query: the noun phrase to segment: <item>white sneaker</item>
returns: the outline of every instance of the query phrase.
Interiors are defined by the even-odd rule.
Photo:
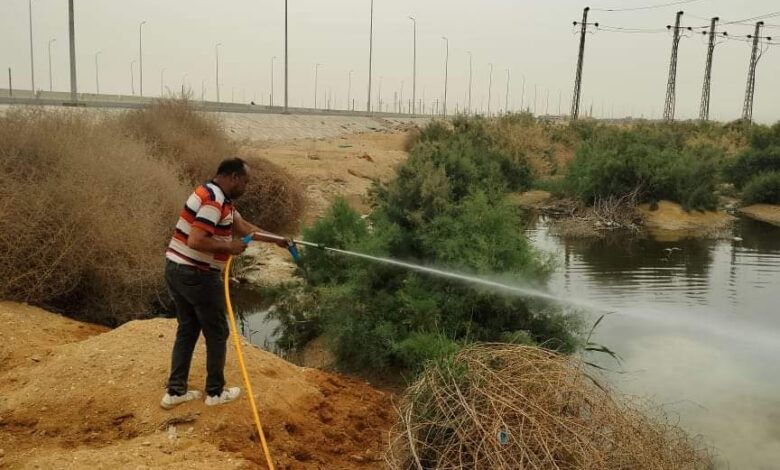
[[[194,390],[189,390],[186,394],[182,395],[171,395],[166,392],[161,401],[160,406],[164,409],[170,409],[180,404],[193,400],[200,399],[202,395],[200,391]]]
[[[232,387],[224,389],[221,395],[215,396],[207,396],[204,403],[208,406],[211,406],[225,404],[231,402],[235,400],[239,397],[241,393],[241,389],[238,387]]]

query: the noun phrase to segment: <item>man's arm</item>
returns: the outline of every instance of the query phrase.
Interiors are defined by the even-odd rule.
[[[235,239],[228,242],[216,240],[212,238],[210,233],[200,228],[192,226],[187,241],[188,247],[198,251],[213,253],[236,255],[243,253],[247,246],[241,239]]]
[[[239,215],[234,220],[234,235],[238,238],[251,234],[254,241],[259,241],[271,243],[274,243],[281,247],[286,248],[289,240],[286,238],[261,229],[255,225],[248,222]]]

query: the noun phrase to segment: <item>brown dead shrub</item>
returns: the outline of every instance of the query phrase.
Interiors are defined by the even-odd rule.
[[[147,314],[150,305],[163,291],[163,254],[179,209],[187,193],[177,166],[149,156],[145,144],[126,138],[115,120],[90,117],[84,113],[31,110],[12,110],[0,119],[0,177],[2,181],[0,217],[10,222],[0,235],[0,274],[4,280],[0,287],[0,298],[46,304],[88,320],[113,325]]]
[[[693,470],[714,468],[711,457],[698,440],[689,436],[664,415],[663,411],[623,397],[595,380],[581,360],[535,347],[516,345],[471,345],[452,358],[429,366],[403,396],[387,459],[392,469],[492,469],[587,470],[660,469]]]
[[[122,128],[132,137],[144,141],[149,147],[153,155],[183,166],[185,172],[193,184],[200,184],[213,176],[222,160],[235,156],[237,149],[236,144],[226,135],[220,122],[211,114],[197,112],[186,100],[167,99],[158,101],[148,107],[127,112],[120,119]]]
[[[286,234],[295,233],[299,227],[305,208],[306,203],[303,189],[292,175],[281,167],[265,159],[258,157],[248,157],[247,162],[251,170],[252,178],[245,194],[236,201],[237,208],[244,218],[265,230]]]

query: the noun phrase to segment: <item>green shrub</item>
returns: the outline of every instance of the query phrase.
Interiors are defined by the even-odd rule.
[[[780,171],[761,173],[752,179],[744,188],[743,193],[743,200],[745,204],[754,204],[758,203],[775,204],[780,204]]]
[[[567,190],[587,203],[592,203],[599,199],[614,196],[620,197],[638,189],[640,201],[667,199],[680,203],[687,209],[713,209],[718,201],[715,193],[718,165],[722,152],[712,147],[688,148],[683,137],[684,133],[672,126],[653,126],[643,125],[633,129],[603,128],[589,140],[582,143],[567,172],[565,183]]]
[[[528,166],[504,152],[486,132],[483,119],[454,121],[452,132],[435,123],[431,129],[424,129],[409,158],[399,166],[395,180],[372,188],[375,210],[364,220],[343,201],[336,201],[324,218],[304,232],[306,239],[333,247],[484,276],[500,275],[504,282],[543,285],[551,265],[531,247],[521,232],[520,211],[505,200],[506,193],[527,187],[529,176]],[[452,353],[458,345],[475,341],[500,341],[510,339],[539,342],[563,351],[573,351],[579,343],[577,318],[566,316],[552,306],[489,289],[390,265],[315,249],[306,249],[302,254],[303,273],[313,288],[306,298],[298,297],[290,302],[307,302],[316,297],[316,321],[343,366],[366,370],[390,366],[415,372],[428,359]],[[526,331],[527,337],[516,333]]]
[[[762,173],[767,172],[780,171],[780,143],[779,145],[763,147],[759,146],[748,150],[739,155],[735,160],[726,166],[725,171],[725,175],[726,179],[734,184],[737,189],[741,189],[756,176]],[[758,145],[764,145],[764,140]]]

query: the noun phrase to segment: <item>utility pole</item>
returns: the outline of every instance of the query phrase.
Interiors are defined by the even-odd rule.
[[[753,39],[753,43],[748,76],[742,119],[747,122],[752,122],[753,105],[754,101],[755,85],[755,76],[757,64],[762,54],[760,50],[760,40],[763,39],[771,40],[771,37],[762,38],[760,35],[761,29],[764,25],[763,20],[756,23],[754,35],[748,37]]]
[[[142,21],[139,25],[139,92],[141,97],[143,97],[143,65],[142,42],[142,28],[146,21]]]
[[[286,114],[288,110],[288,2],[289,1],[285,0],[285,62],[285,87],[284,110]]]
[[[487,112],[487,116],[490,117],[491,113],[492,88],[493,65],[494,64],[490,63],[489,63],[490,72],[489,73],[489,82],[488,95]]]
[[[469,75],[468,98],[468,113],[469,115],[472,111],[472,70],[473,72],[472,65],[472,51],[467,51],[469,58]]]
[[[8,87],[9,97],[13,97],[12,77],[12,71],[11,67],[8,67]]]
[[[375,1],[371,0],[370,11],[370,27],[369,50],[368,86],[367,105],[366,110],[369,114],[371,111],[371,102],[372,80],[372,64],[373,42],[373,16],[374,2]]]
[[[416,51],[417,25],[416,20],[413,16],[409,16],[413,23],[413,84],[412,107],[412,114],[415,114],[416,98]]]
[[[51,43],[56,42],[56,38],[53,38],[49,40],[48,45],[48,60],[49,74],[49,78],[50,92],[54,91],[53,90],[52,77],[51,56]]]
[[[588,26],[590,25],[587,21],[590,8],[585,6],[583,13],[583,18],[581,24],[580,39],[578,60],[576,72],[574,90],[572,102],[571,117],[572,120],[577,120],[579,116],[581,92],[582,75],[584,62],[585,40]],[[575,27],[579,24],[576,21],[572,23]],[[598,27],[598,23],[593,23],[594,26]],[[536,103],[534,103],[535,108]]]
[[[76,63],[75,29],[74,16],[74,0],[69,0],[69,35],[70,57],[70,70],[71,92],[71,101],[75,102],[77,99],[77,86]]]
[[[160,80],[160,95],[161,97],[164,96],[164,73],[166,69],[167,68],[163,68],[161,69]]]
[[[673,40],[667,88],[664,111],[664,120],[669,122],[674,121],[676,93],[676,86],[677,64],[679,42],[681,38],[680,31],[680,24],[683,11],[677,11],[676,18],[673,34]],[[666,29],[673,29],[668,24]]]
[[[445,60],[445,72],[444,91],[443,114],[445,118],[447,115],[447,102],[448,80],[448,68],[449,46],[449,42],[447,37],[442,37],[445,42],[446,47]]]
[[[34,65],[33,42],[33,34],[32,11],[32,0],[28,0],[29,14],[29,21],[30,43],[30,52],[31,74],[31,90],[33,97],[35,94],[35,86]],[[71,1],[72,6],[72,0]]]
[[[704,31],[703,34],[705,35],[709,34],[709,40],[703,85],[699,119],[703,121],[709,120],[710,99],[711,81],[711,75],[716,32],[715,33],[716,24],[719,20],[718,16],[711,19],[711,24],[709,32]]]

